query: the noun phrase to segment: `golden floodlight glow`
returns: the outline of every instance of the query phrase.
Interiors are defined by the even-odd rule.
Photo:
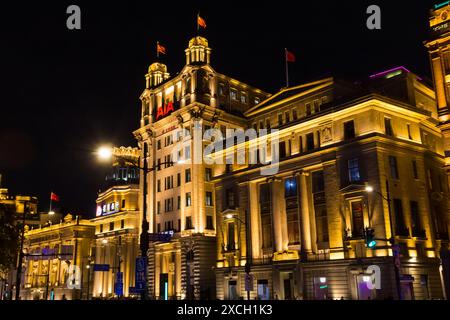
[[[49,211],[48,213],[49,215],[53,215],[56,213],[53,211]]]
[[[233,214],[229,213],[225,215],[225,218],[228,219],[232,219],[233,218]]]
[[[367,185],[365,188],[365,191],[370,193],[371,192],[375,191],[374,190],[372,186]]]

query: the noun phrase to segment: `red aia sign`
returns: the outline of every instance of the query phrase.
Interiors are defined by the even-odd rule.
[[[156,120],[158,120],[163,117],[164,117],[174,111],[173,103],[174,102],[170,101],[165,104],[163,105],[165,106],[158,107],[156,116]]]

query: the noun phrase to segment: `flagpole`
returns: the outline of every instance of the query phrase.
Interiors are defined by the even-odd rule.
[[[157,41],[157,60],[159,60],[159,41]]]
[[[199,33],[199,12],[198,12],[196,21],[197,23],[197,36]]]
[[[49,208],[49,212],[53,211],[52,210],[52,192],[51,190],[50,203]]]
[[[288,68],[287,53],[287,48],[285,48],[285,66],[286,82],[286,86],[288,89],[289,85],[289,81]]]

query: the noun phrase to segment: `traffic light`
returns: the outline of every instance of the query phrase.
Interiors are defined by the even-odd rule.
[[[374,229],[366,227],[365,230],[365,239],[367,247],[372,249],[373,248],[375,247],[377,243],[374,236]]]

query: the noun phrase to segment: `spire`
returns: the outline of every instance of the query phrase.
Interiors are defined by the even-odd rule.
[[[208,40],[205,38],[200,36],[196,36],[189,41],[189,47],[185,50],[186,54],[186,64],[210,64],[210,57],[211,49],[208,45]]]

